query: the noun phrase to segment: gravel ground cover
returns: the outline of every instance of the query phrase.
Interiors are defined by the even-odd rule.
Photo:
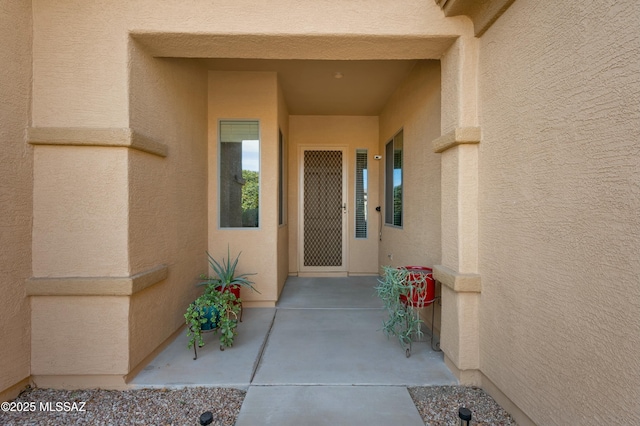
[[[147,389],[120,391],[98,390],[79,390],[73,391],[42,389],[29,389],[14,400],[14,410],[19,408],[24,411],[4,411],[0,411],[0,425],[198,425],[201,413],[212,411],[214,426],[233,426],[247,392],[230,388],[208,388],[196,387],[175,390],[159,389]],[[487,394],[480,388],[457,386],[409,387],[409,392],[426,426],[459,425],[458,408],[463,405],[472,411],[472,425],[516,425],[515,421]]]
[[[508,413],[490,396],[480,388],[460,386],[435,386],[431,387],[413,387],[408,389],[411,396],[426,426],[447,426],[459,424],[458,409],[463,406],[470,410],[472,414],[471,425],[516,425],[516,423]]]
[[[99,390],[82,390],[74,391],[43,389],[34,389],[24,392],[15,400],[17,408],[29,410],[33,407],[34,411],[17,412],[0,410],[0,425],[169,425],[199,425],[200,414],[210,410],[213,415],[213,426],[232,425],[234,424],[245,396],[245,391],[227,388],[185,388],[180,390],[147,389],[119,391]],[[84,411],[71,411],[74,407],[73,402],[77,403],[75,408],[80,409],[81,402],[85,402],[83,407]],[[68,401],[70,411],[66,411],[64,404],[57,406],[56,402],[64,403]],[[35,404],[20,407],[18,403]],[[56,411],[59,407],[63,411]]]

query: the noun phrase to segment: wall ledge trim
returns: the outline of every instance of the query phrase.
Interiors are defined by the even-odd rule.
[[[36,387],[40,388],[63,389],[69,390],[84,389],[90,389],[97,388],[111,390],[126,390],[132,388],[126,384],[124,374],[120,375],[116,374],[112,375],[106,374],[68,375],[36,375],[32,375],[32,380]]]
[[[156,284],[166,279],[168,275],[168,266],[160,265],[129,277],[58,277],[54,278],[42,277],[33,277],[26,280],[26,292],[28,296],[130,296]]]
[[[460,293],[462,292],[481,293],[481,279],[479,274],[463,274],[441,265],[433,265],[433,277],[438,281],[455,292]]]
[[[435,153],[441,153],[456,146],[464,144],[479,144],[481,140],[481,127],[460,127],[432,141],[432,146]]]
[[[471,19],[474,25],[474,33],[476,37],[480,37],[508,8],[512,4],[514,0],[495,0],[489,1],[467,0],[435,0],[435,2],[443,11],[446,17],[461,15],[466,15]]]
[[[130,128],[84,128],[62,127],[34,127],[28,128],[27,135],[28,143],[34,145],[73,146],[123,147],[137,150],[162,157],[167,157],[168,153],[168,147],[164,144],[156,141]]]

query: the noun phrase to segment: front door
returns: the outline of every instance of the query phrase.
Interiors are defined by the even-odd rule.
[[[332,148],[322,149],[314,147],[301,149],[301,217],[299,267],[300,272],[317,273],[346,273],[347,269],[346,260],[346,230],[347,220],[345,154],[346,150],[341,148]]]

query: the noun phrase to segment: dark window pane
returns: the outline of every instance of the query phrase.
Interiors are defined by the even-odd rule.
[[[403,131],[401,130],[393,139],[386,144],[385,149],[385,224],[402,227],[403,189]]]

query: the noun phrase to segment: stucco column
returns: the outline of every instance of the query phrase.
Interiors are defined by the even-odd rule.
[[[478,147],[481,137],[477,116],[477,40],[473,37],[460,37],[442,58],[442,123],[443,135],[432,142],[434,151],[441,154],[441,203],[442,264],[434,266],[434,276],[442,285],[441,347],[445,355],[445,361],[463,384],[480,384],[479,338],[478,331],[480,292],[480,278],[478,274]]]
[[[32,277],[27,280],[26,289],[32,301],[31,375],[37,386],[62,388],[87,387],[123,387],[125,376],[130,370],[129,346],[130,296],[165,278],[167,274],[166,266],[161,266],[134,275],[130,275],[129,224],[129,159],[131,149],[142,150],[154,155],[165,156],[167,151],[161,146],[138,136],[128,128],[29,128],[28,141],[34,146],[33,241]]]

